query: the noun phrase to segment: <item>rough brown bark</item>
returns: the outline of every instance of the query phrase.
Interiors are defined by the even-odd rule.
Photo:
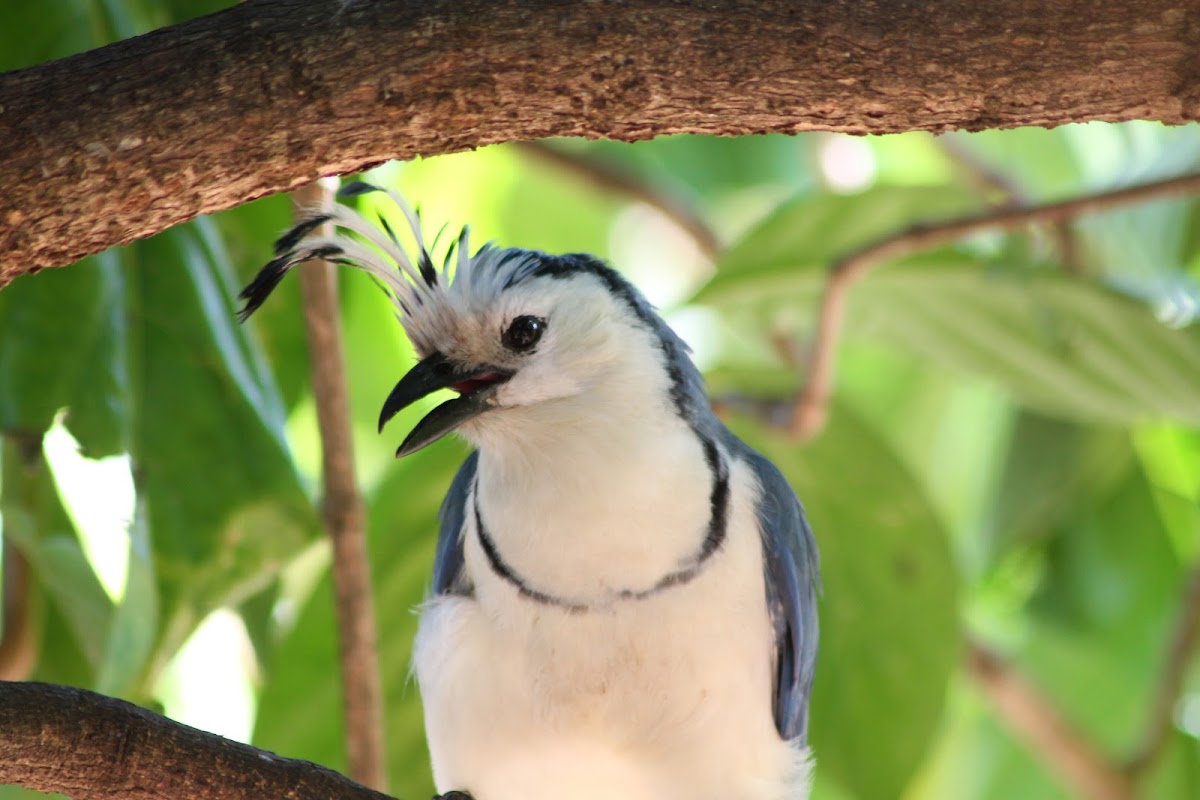
[[[586,136],[633,140],[682,131],[728,135],[817,129],[866,133],[1061,124],[1069,121],[1147,119],[1178,123],[1200,118],[1200,7],[1189,0],[924,0],[766,0],[713,3],[702,0],[415,0],[399,1],[250,0],[219,13],[63,60],[0,76],[0,286],[30,269],[59,264],[268,193],[293,189],[319,175],[350,172],[389,159],[456,151],[494,142],[556,136]]]
[[[306,762],[288,759],[179,724],[137,706],[80,689],[37,683],[0,682],[0,784],[15,784],[46,792],[60,792],[78,800],[259,800],[266,798],[301,800],[389,800],[386,795],[367,789],[328,769]]]

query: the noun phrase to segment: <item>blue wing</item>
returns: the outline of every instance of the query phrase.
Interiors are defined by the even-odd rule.
[[[477,471],[478,451],[469,456],[460,468],[444,500],[439,513],[440,527],[433,572],[433,591],[435,595],[449,594],[468,595],[473,592],[473,586],[465,573],[463,544],[464,524],[466,518],[468,496]]]
[[[758,513],[763,534],[767,598],[776,640],[776,680],[774,710],[776,725],[783,738],[803,744],[806,740],[809,699],[814,674],[818,643],[818,622],[816,596],[819,584],[818,552],[812,532],[796,494],[774,465],[739,442],[742,454],[758,477],[762,492]]]

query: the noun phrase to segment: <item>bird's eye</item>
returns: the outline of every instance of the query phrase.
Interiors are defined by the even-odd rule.
[[[546,319],[524,315],[516,318],[512,321],[502,335],[502,342],[507,349],[516,352],[526,352],[535,346],[540,339],[546,327]]]

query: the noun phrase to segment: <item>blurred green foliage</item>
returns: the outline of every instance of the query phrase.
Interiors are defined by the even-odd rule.
[[[755,418],[735,417],[733,427],[777,462],[806,502],[824,555],[823,641],[811,720],[819,799],[1050,800],[1072,796],[1038,755],[1008,732],[964,669],[967,641],[985,642],[1042,689],[1068,723],[1116,764],[1140,742],[1187,580],[1200,555],[1200,208],[1192,199],[1155,202],[1087,217],[1069,226],[1072,263],[1064,263],[1063,232],[986,233],[882,267],[852,291],[830,423],[813,442],[796,446]],[[291,219],[287,199],[273,196],[64,268],[22,278],[0,293],[0,428],[5,434],[0,509],[5,537],[32,565],[41,651],[35,676],[153,703],[165,668],[210,611],[237,609],[252,643],[258,711],[253,741],[282,754],[345,768],[331,591],[316,513],[319,456],[298,293],[289,279],[248,327],[234,323],[234,297]],[[915,134],[854,140],[824,135],[723,140],[683,136],[643,143],[559,142],[565,151],[604,159],[697,210],[728,246],[712,265],[662,216],[509,146],[382,167],[373,178],[399,187],[434,224],[470,222],[476,242],[599,254],[626,271],[691,339],[716,395],[785,400],[802,383],[802,369],[779,342],[807,343],[827,269],[840,255],[910,226],[981,211],[1007,193],[1031,202],[1103,190],[1193,169],[1200,158],[1200,130],[1143,124],[1093,125],[935,137]],[[412,409],[381,438],[374,432],[378,406],[412,356],[384,298],[364,275],[340,280],[360,478],[370,503],[370,543],[378,606],[392,792],[419,798],[431,793],[416,690],[408,683],[409,648],[432,559],[437,505],[465,451],[449,441],[402,462],[393,461],[394,435],[423,411]],[[124,592],[112,599],[93,568],[84,538],[59,500],[69,489],[38,455],[36,443],[64,411],[63,422],[88,457],[128,454],[136,489]],[[50,0],[0,6],[0,69],[19,68],[216,9],[229,3],[156,0]],[[1146,798],[1200,797],[1200,675],[1194,659],[1164,752],[1141,783]]]

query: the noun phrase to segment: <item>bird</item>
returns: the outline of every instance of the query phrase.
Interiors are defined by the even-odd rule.
[[[597,257],[484,245],[471,254],[468,227],[449,243],[439,269],[425,243],[419,213],[396,191],[357,180],[339,190],[343,199],[382,191],[408,220],[407,246],[381,212],[374,223],[344,203],[310,213],[277,241],[274,257],[242,292],[242,320],[258,308],[293,265],[315,258],[363,269],[389,294],[419,360],[397,383],[382,405],[379,430],[401,410],[442,389],[456,394],[427,413],[403,439],[396,456],[407,456],[454,432],[475,447],[456,474],[442,503],[430,598],[421,606],[412,664],[424,707],[434,781],[440,797],[485,800],[792,800],[809,796],[812,760],[807,741],[808,713],[818,646],[819,563],[814,536],[798,497],[777,468],[730,431],[716,416],[688,347],[630,282]]]

